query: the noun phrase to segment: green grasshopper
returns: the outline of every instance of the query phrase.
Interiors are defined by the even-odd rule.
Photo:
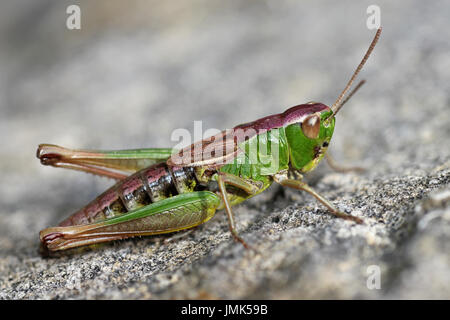
[[[302,180],[302,174],[313,170],[325,155],[335,127],[335,115],[364,82],[360,83],[344,98],[375,46],[381,33],[379,28],[373,41],[348,83],[331,108],[321,103],[312,102],[295,106],[283,112],[241,125],[178,150],[158,148],[111,151],[74,150],[47,144],[40,145],[36,154],[42,164],[78,170],[116,179],[117,183],[86,206],[56,226],[40,231],[40,240],[48,250],[53,251],[131,237],[168,233],[186,229],[202,224],[212,218],[216,210],[225,209],[233,237],[247,247],[246,242],[238,235],[231,207],[262,192],[275,182],[283,186],[305,191],[313,196],[328,209],[330,213],[340,218],[362,223],[360,218],[341,212],[333,206],[331,202],[315,191]]]

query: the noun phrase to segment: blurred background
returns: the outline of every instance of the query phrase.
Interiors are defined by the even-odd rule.
[[[374,4],[380,6],[383,31],[380,41],[359,77],[368,81],[339,114],[330,150],[341,162],[373,168],[362,181],[349,179],[356,186],[367,186],[397,178],[420,177],[428,189],[413,199],[393,200],[413,206],[431,190],[448,187],[450,80],[450,6],[448,1],[275,1],[202,0],[180,1],[69,1],[21,0],[0,2],[0,280],[3,298],[107,297],[184,297],[180,288],[174,293],[154,275],[167,270],[171,273],[181,267],[140,270],[124,280],[104,278],[94,280],[61,280],[58,270],[80,270],[76,259],[42,260],[37,251],[39,230],[56,223],[89,201],[111,184],[110,180],[42,166],[34,156],[39,143],[51,143],[74,148],[116,149],[175,146],[170,139],[173,130],[179,128],[193,129],[193,120],[203,120],[203,128],[225,129],[310,101],[320,101],[330,106],[343,88],[362,57],[376,31],[366,28],[367,6]],[[287,290],[277,288],[278,295],[257,295],[257,286],[225,293],[218,284],[212,296],[226,298],[312,298],[390,297],[386,292],[374,294],[356,290],[342,291],[325,287],[309,295],[300,289],[306,282]],[[374,248],[377,257],[392,253],[397,244],[397,230],[408,232],[408,225],[385,230],[389,250]],[[67,7],[74,4],[81,8],[81,30],[70,30],[66,27]],[[135,244],[151,247],[151,242],[133,241],[107,248],[133,256]],[[102,251],[81,257],[88,267],[96,258],[104,263],[109,252]],[[52,270],[47,281],[40,287],[33,281],[42,270]],[[407,287],[398,285],[389,292],[395,297],[409,297]],[[375,213],[385,226],[397,223],[383,216],[387,208],[382,206]],[[235,244],[227,238],[225,221],[221,218],[216,223],[230,246]],[[194,261],[201,261],[211,253],[211,241]],[[442,270],[449,266],[449,257],[442,252]],[[94,294],[90,290],[93,284],[107,288]],[[437,293],[438,298],[449,294],[447,286]],[[149,255],[142,264],[147,267],[155,256]],[[318,207],[309,197],[303,195],[300,199]],[[252,223],[251,214],[246,219],[244,205],[242,221]],[[56,293],[49,289],[55,281],[60,284]],[[421,298],[419,291],[410,290],[413,298]],[[372,194],[358,199],[370,203]],[[132,285],[136,279],[151,285]],[[161,286],[165,289],[161,295],[153,293]],[[73,284],[71,290],[64,289],[66,281]],[[432,289],[424,291],[424,297],[432,296]],[[120,286],[134,287],[132,294]],[[438,180],[435,186],[427,186],[432,179]],[[193,262],[185,258],[185,269]],[[267,204],[272,198],[260,198]],[[420,187],[408,185],[413,191]],[[319,172],[328,170],[321,165]],[[343,195],[350,199],[353,193]]]

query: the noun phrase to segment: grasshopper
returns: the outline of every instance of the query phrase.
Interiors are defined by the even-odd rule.
[[[335,216],[362,224],[362,219],[339,211],[333,204],[302,180],[302,175],[314,169],[325,155],[334,131],[336,114],[365,81],[362,81],[344,98],[375,46],[381,33],[381,27],[377,32],[365,55],[345,87],[331,108],[321,103],[311,102],[292,107],[283,112],[240,125],[181,149],[161,148],[110,151],[76,150],[48,144],[41,144],[36,153],[42,164],[82,171],[115,179],[117,183],[91,202],[55,227],[46,228],[40,232],[40,240],[48,250],[53,251],[132,237],[168,233],[195,227],[211,219],[217,210],[225,209],[232,236],[246,247],[246,242],[238,235],[231,207],[244,201],[264,191],[274,182],[283,186],[305,191],[313,196]]]

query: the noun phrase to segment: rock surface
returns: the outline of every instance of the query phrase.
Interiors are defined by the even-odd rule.
[[[193,120],[203,120],[203,128],[227,128],[312,100],[332,104],[364,53],[375,31],[366,29],[366,9],[370,2],[298,3],[294,1],[195,1],[179,4],[154,1],[81,1],[82,30],[67,30],[65,25],[67,1],[17,1],[1,4],[0,17],[0,133],[2,137],[0,152],[0,299],[110,299],[231,298],[236,299],[373,298],[450,298],[450,114],[450,41],[450,7],[446,1],[411,1],[403,5],[378,0],[384,29],[381,40],[360,76],[369,82],[347,105],[338,117],[330,152],[341,162],[369,168],[363,175],[334,173],[324,163],[307,179],[339,208],[365,219],[363,226],[331,217],[310,195],[274,187],[234,209],[239,232],[257,251],[248,251],[231,239],[223,212],[188,234],[132,239],[45,258],[39,254],[38,230],[55,224],[93,198],[111,184],[110,180],[41,166],[33,153],[39,143],[48,142],[70,147],[109,149],[173,146],[172,129],[181,128],[193,129]],[[373,274],[380,270],[380,289],[373,289]]]

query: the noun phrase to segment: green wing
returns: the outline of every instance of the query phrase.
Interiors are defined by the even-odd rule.
[[[121,150],[76,150],[48,144],[40,144],[37,152],[37,156],[40,160],[42,164],[57,167],[82,171],[98,175],[105,176],[116,179],[122,179],[130,173],[132,173],[154,164],[167,161],[174,149],[169,148],[149,148]]]

